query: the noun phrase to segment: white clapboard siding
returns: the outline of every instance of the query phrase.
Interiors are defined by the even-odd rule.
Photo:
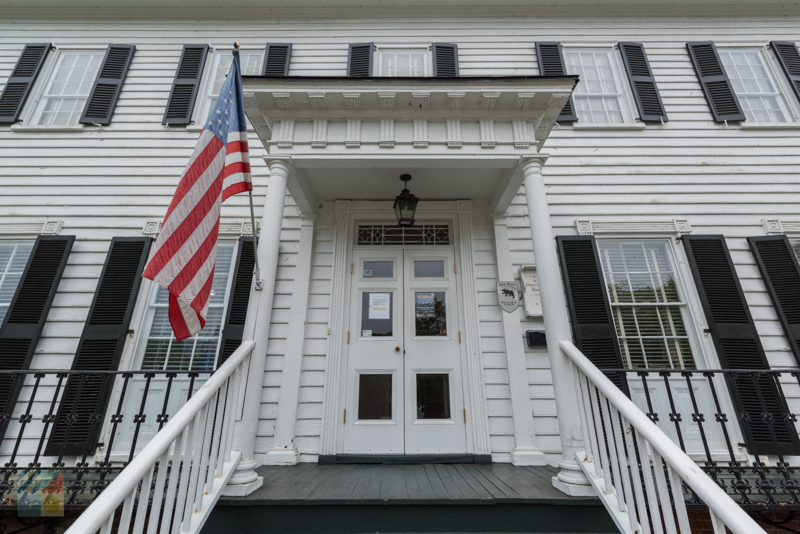
[[[695,233],[725,233],[770,361],[775,367],[795,364],[743,237],[762,234],[761,217],[796,218],[799,212],[800,132],[793,130],[744,130],[714,123],[685,49],[685,41],[703,40],[759,46],[770,40],[796,39],[797,17],[761,18],[750,15],[740,18],[515,18],[479,19],[375,17],[348,20],[136,21],[83,20],[75,21],[17,20],[0,23],[0,85],[5,83],[25,42],[104,48],[111,42],[136,44],[136,53],[111,124],[100,130],[89,126],[81,132],[23,132],[0,126],[0,222],[56,218],[64,220],[63,233],[78,237],[33,364],[37,368],[64,368],[70,365],[111,237],[140,235],[145,220],[162,218],[198,134],[197,129],[165,128],[160,124],[182,45],[199,42],[228,47],[236,39],[246,48],[260,48],[268,41],[294,43],[289,75],[344,76],[348,43],[369,41],[399,43],[457,42],[461,75],[537,75],[534,42],[556,40],[568,45],[609,46],[621,40],[643,41],[671,122],[641,130],[586,130],[564,125],[554,130],[544,147],[551,155],[544,171],[553,226],[558,234],[574,234],[575,218],[640,220],[689,219]],[[320,216],[316,222],[309,301],[295,440],[302,460],[315,460],[319,447],[331,283],[333,219]],[[493,453],[498,461],[506,459],[514,444],[501,318],[494,291],[496,271],[491,223],[475,219],[475,271],[483,366]],[[256,452],[264,454],[272,444],[280,384],[299,230],[296,207],[288,196],[286,209]],[[560,449],[548,360],[546,353],[526,351],[537,446],[555,461]],[[522,190],[509,209],[509,236],[514,267],[535,263]],[[269,177],[259,140],[250,134],[257,218]],[[224,204],[222,217],[232,220],[248,219],[247,198],[238,195]],[[522,330],[541,329],[541,322],[525,321]],[[800,391],[793,391],[792,402],[800,409]]]

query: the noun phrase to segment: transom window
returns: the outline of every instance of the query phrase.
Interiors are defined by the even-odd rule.
[[[675,270],[674,262],[666,241],[597,240],[599,252],[625,368],[667,368],[692,369],[696,367],[688,333],[685,324],[691,320]]]
[[[382,49],[378,48],[377,54],[379,69],[379,75],[387,77],[423,77],[427,75],[428,71],[429,53],[427,49]]]
[[[776,82],[773,78],[762,50],[758,49],[743,50],[739,49],[719,49],[719,53],[726,72],[732,83],[734,90],[748,121],[759,123],[785,123],[791,121],[791,116],[781,95]]]
[[[15,293],[28,260],[34,243],[30,241],[2,241],[0,244],[0,325],[2,323]]]
[[[104,50],[67,50],[59,53],[54,67],[39,98],[30,123],[36,125],[54,126],[73,125],[78,123],[95,80],[105,52]]]
[[[580,75],[580,80],[573,94],[573,99],[577,116],[580,122],[605,124],[624,123],[630,121],[625,100],[623,87],[619,78],[613,51],[609,49],[564,49],[567,73]]]
[[[422,224],[411,227],[402,227],[395,225],[359,225],[357,229],[357,245],[450,245],[450,236],[449,225]]]
[[[175,339],[168,317],[168,292],[163,287],[153,284],[144,323],[144,336],[139,344],[138,357],[138,368],[144,370],[168,370],[172,371],[191,370],[205,371],[215,369],[225,306],[236,243],[231,241],[220,241],[217,246],[217,257],[205,326],[198,334],[180,342]]]
[[[198,119],[198,123],[204,123],[212,105],[216,100],[228,74],[232,63],[233,56],[231,50],[219,50],[214,55],[210,77],[206,85],[205,96],[205,101],[202,107],[200,115]],[[242,75],[259,75],[263,64],[264,54],[264,49],[259,50],[240,50],[240,62]]]

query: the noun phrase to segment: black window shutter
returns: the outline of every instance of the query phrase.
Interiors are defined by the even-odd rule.
[[[29,370],[32,359],[74,242],[75,236],[39,236],[35,243],[0,330],[0,370]],[[0,409],[3,416],[0,420],[0,438],[4,437],[8,424],[6,417],[12,414],[22,386],[22,381],[7,377],[0,377]]]
[[[759,370],[770,369],[723,235],[686,235],[682,239],[720,363],[724,369],[748,369]],[[758,379],[758,389],[751,376],[741,375],[735,378],[728,378],[727,383],[734,401],[751,454],[756,451],[761,454],[777,454],[779,449],[785,454],[796,454],[800,450],[794,425],[784,419],[786,409],[773,379],[762,374]],[[768,423],[761,417],[764,412],[758,393],[759,389],[768,414],[773,418],[778,445],[773,444]]]
[[[618,342],[598,252],[594,236],[558,236],[557,240],[569,309],[573,335],[576,347],[599,369],[620,369],[624,367]],[[627,384],[618,374],[610,374],[609,379],[627,395],[628,391]]]
[[[444,43],[432,43],[432,53],[433,59],[432,63],[433,77],[455,77],[459,76],[458,56],[458,49],[456,44]]]
[[[347,77],[367,77],[372,76],[372,68],[374,43],[368,43],[350,44],[348,52]]]
[[[559,42],[538,42],[535,44],[539,65],[540,75],[545,76],[558,76],[566,74],[566,68],[561,43]],[[573,98],[570,96],[557,120],[560,122],[574,122],[578,120],[574,110]]]
[[[152,240],[145,237],[116,237],[112,240],[76,353],[71,370],[82,371],[116,371],[126,339]],[[71,376],[67,381],[46,451],[47,455],[77,455],[94,451],[114,380],[98,376],[81,379]],[[71,426],[67,422],[74,408],[76,417]],[[98,418],[92,419],[96,411]]]
[[[267,43],[266,47],[262,72],[263,76],[279,77],[284,76],[288,76],[292,45],[291,43]]]
[[[168,101],[161,124],[168,124],[178,126],[190,124],[194,105],[196,101],[208,51],[208,45],[184,45],[178,65]]]
[[[797,46],[794,42],[786,42],[772,41],[771,45],[794,92],[796,97],[800,100],[800,53]]]
[[[220,345],[220,349],[217,367],[221,366],[241,344],[243,339],[244,327],[253,279],[254,260],[253,237],[240,237],[236,261],[233,272],[231,287],[223,327]]]
[[[776,310],[790,344],[796,360],[800,366],[800,264],[787,237],[783,235],[749,237],[748,241]]]
[[[619,47],[623,59],[640,116],[640,120],[644,122],[651,122],[668,121],[664,106],[648,61],[643,44],[631,42],[620,42]]]
[[[52,46],[50,43],[35,43],[33,44],[26,44],[7,82],[0,98],[0,123],[16,123],[30,91]]]
[[[720,58],[714,43],[710,42],[691,42],[686,44],[694,67],[715,120],[719,122],[726,121],[744,121],[745,117]]]
[[[85,124],[95,124],[106,125],[110,124],[113,113],[130,66],[135,49],[134,45],[109,45],[93,87],[79,122]]]

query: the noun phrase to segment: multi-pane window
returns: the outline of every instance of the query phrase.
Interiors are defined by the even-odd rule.
[[[36,106],[30,123],[36,125],[54,126],[73,125],[78,124],[104,56],[105,50],[67,50],[60,52],[52,72],[43,90]]]
[[[756,123],[785,123],[792,120],[783,98],[768,66],[763,52],[758,49],[719,49],[719,53],[726,72],[730,79],[737,97],[744,111],[747,120]]]
[[[427,50],[417,49],[378,49],[378,60],[380,76],[391,77],[423,77],[427,75],[427,64],[429,54]]]
[[[580,80],[572,95],[576,113],[580,122],[587,123],[612,124],[630,122],[623,87],[621,83],[612,49],[564,49],[567,73],[580,75]]]
[[[800,239],[792,239],[791,238],[790,243],[795,253],[799,260],[800,260]]]
[[[216,100],[230,70],[233,57],[231,50],[219,50],[214,56],[209,82],[206,85],[205,98],[198,123],[204,123],[212,105]],[[259,50],[240,50],[240,64],[243,75],[260,75],[264,57],[264,49]]]
[[[33,242],[27,241],[2,241],[0,244],[0,324],[2,323],[15,293],[33,247]]]
[[[599,253],[625,368],[667,368],[690,369],[695,368],[695,360],[685,324],[690,321],[689,311],[684,303],[668,241],[598,240]]]
[[[163,287],[153,284],[145,320],[144,338],[140,342],[138,361],[138,368],[145,370],[210,370],[215,369],[225,305],[234,254],[235,242],[219,241],[217,248],[217,256],[205,327],[197,334],[183,341],[177,341],[173,334],[168,315],[168,293]]]

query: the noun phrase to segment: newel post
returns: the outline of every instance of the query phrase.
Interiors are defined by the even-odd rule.
[[[246,383],[242,405],[237,407],[232,449],[241,451],[241,460],[222,494],[228,496],[246,496],[262,486],[264,480],[254,471],[258,464],[254,456],[254,449],[260,410],[267,350],[279,252],[280,238],[290,162],[284,159],[267,159],[270,174],[261,221],[257,250],[263,285],[261,291],[252,286],[244,330],[243,340],[255,340],[255,348],[242,368],[247,369]]]
[[[553,478],[553,485],[566,494],[576,496],[592,496],[596,495],[589,482],[576,462],[576,452],[584,448],[578,399],[576,392],[572,366],[568,358],[560,351],[559,342],[572,340],[567,305],[557,255],[555,239],[549,213],[542,167],[548,156],[523,159],[522,164],[529,220],[542,303],[543,317],[547,338],[547,344],[551,370],[562,451],[559,474]]]

